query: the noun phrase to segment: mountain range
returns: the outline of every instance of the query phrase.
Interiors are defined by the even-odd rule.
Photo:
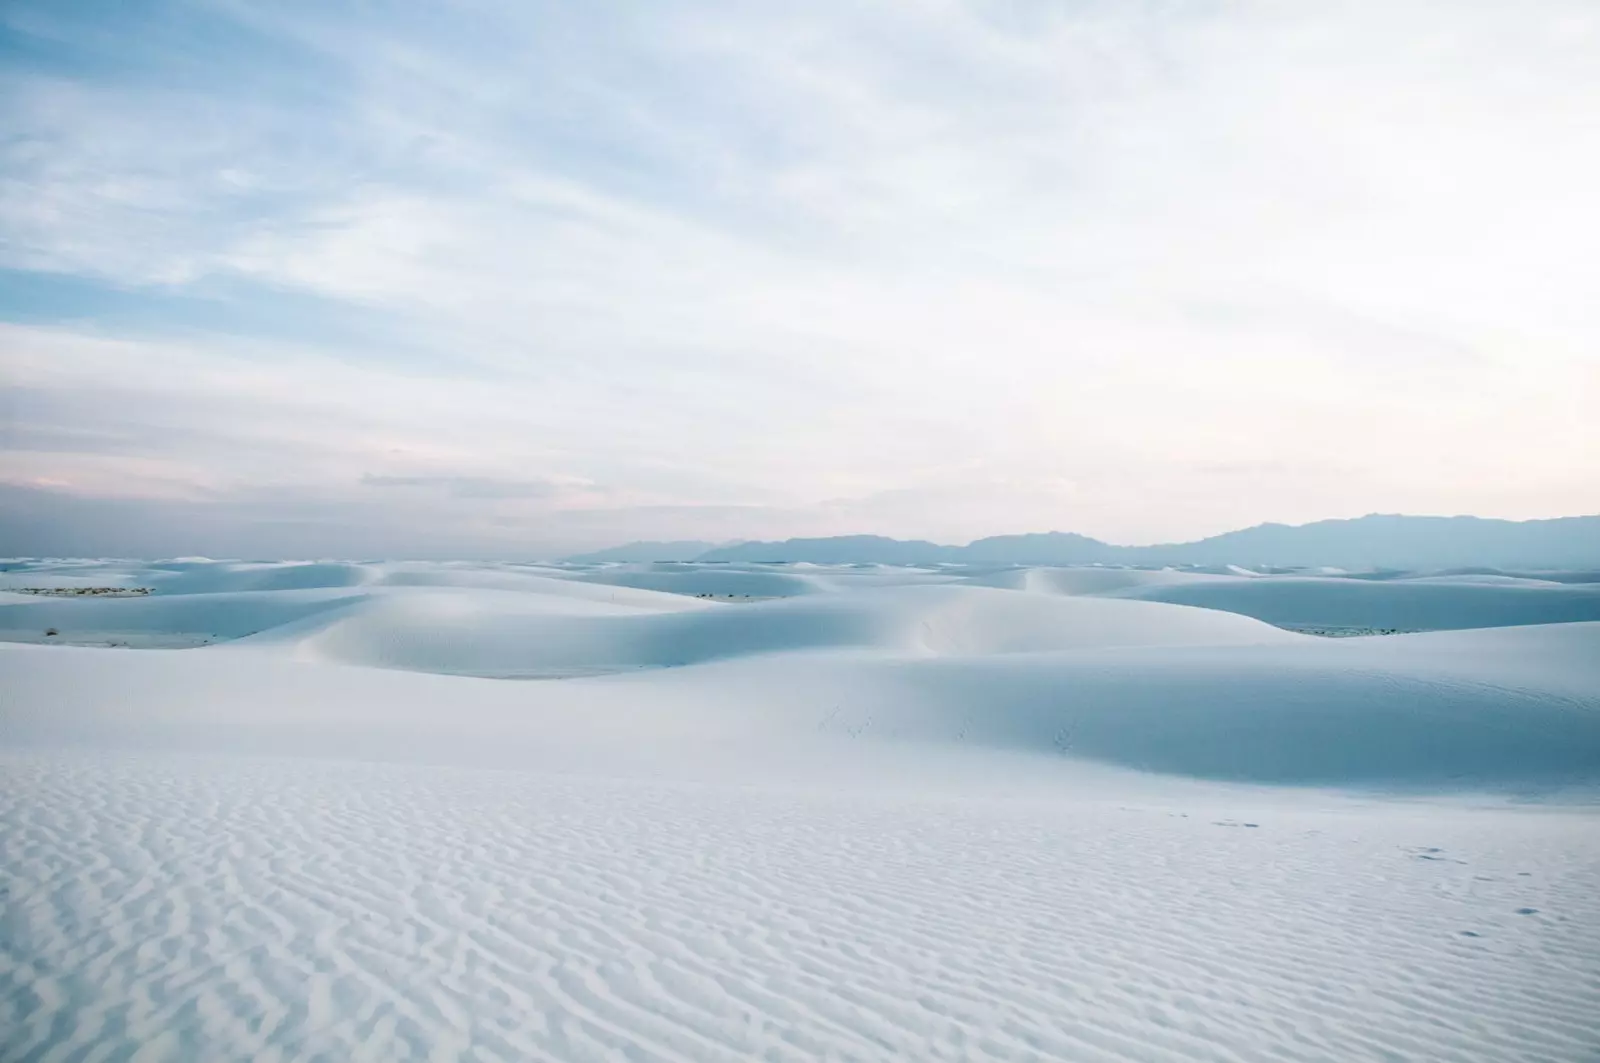
[[[945,563],[1043,565],[1102,564],[1234,565],[1260,567],[1328,566],[1356,570],[1477,566],[1561,569],[1600,567],[1600,515],[1517,521],[1461,516],[1446,517],[1373,514],[1358,518],[1325,520],[1297,526],[1267,523],[1190,542],[1139,546],[1115,545],[1074,533],[1056,532],[1005,535],[978,539],[964,546],[864,535],[716,545],[697,541],[663,543],[641,542],[568,558],[579,562],[638,561],[869,563],[912,565]]]

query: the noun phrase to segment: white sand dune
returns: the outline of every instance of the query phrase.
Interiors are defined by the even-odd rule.
[[[419,571],[413,566],[280,566],[286,575],[264,577],[258,564],[240,570],[231,565],[214,576],[188,575],[177,587],[210,586],[213,590],[173,593],[174,584],[161,584],[159,569],[125,576],[126,586],[156,586],[154,594],[136,597],[66,597],[0,594],[0,640],[35,641],[43,631],[55,629],[62,642],[115,639],[134,645],[154,645],[159,638],[226,640],[273,631],[315,614],[343,615],[362,602],[377,610],[385,600],[402,613],[414,602],[455,600],[459,607],[446,618],[438,633],[448,636],[451,622],[478,608],[489,618],[504,612],[599,614],[692,610],[704,604],[680,595],[576,581],[533,572],[472,568]],[[330,577],[327,587],[303,586],[318,569]],[[237,590],[262,583],[286,585],[272,590]],[[33,585],[55,586],[54,580],[35,576]]]
[[[745,644],[755,653],[712,666],[533,686],[284,661],[258,640],[232,647],[105,656],[94,650],[15,647],[0,650],[10,689],[5,723],[13,740],[82,742],[114,737],[135,741],[155,734],[218,750],[270,748],[295,755],[315,754],[329,741],[358,756],[514,767],[559,749],[562,758],[603,764],[608,757],[687,753],[696,772],[704,769],[697,751],[709,743],[757,765],[798,749],[921,747],[998,749],[1203,778],[1405,790],[1509,789],[1524,794],[1600,783],[1599,625],[1581,624],[1351,641],[1300,639],[1291,644],[1150,646],[997,656],[853,655],[773,652],[760,640]],[[591,631],[552,674],[618,670],[614,660],[595,663]],[[626,647],[635,666],[662,645],[657,636]],[[420,631],[390,643],[391,652],[428,650]],[[675,654],[709,643],[715,628],[694,628]],[[430,609],[422,629],[439,627],[443,613]]]
[[[722,567],[687,570],[689,566],[656,566],[618,565],[581,573],[575,577],[591,583],[652,590],[684,595],[742,596],[756,598],[783,597],[820,593],[827,587],[813,576],[795,573],[746,571]]]
[[[1600,620],[1600,586],[1549,582],[1541,584],[1420,579],[1372,580],[1311,577],[1270,577],[1146,586],[1117,591],[1118,596],[1212,608],[1252,616],[1274,624],[1315,625],[1420,631]]]
[[[235,562],[220,564],[198,563],[180,563],[153,569],[150,574],[154,591],[166,594],[201,594],[234,591],[272,591],[363,586],[376,580],[379,574],[373,567],[344,562],[260,563]]]
[[[936,584],[955,581],[961,577],[932,570],[878,565],[829,566],[801,563],[791,565],[654,563],[650,564],[618,564],[571,571],[571,578],[604,585],[626,586],[685,595],[706,595],[714,598],[759,599],[831,593],[839,590],[906,585]]]
[[[201,648],[132,650],[0,644],[0,1059],[898,1060],[1590,1060],[1600,1049],[1600,622],[1582,619],[1583,586],[1419,579],[1374,581],[1084,569],[990,571],[781,567],[186,563],[28,563],[6,576],[160,588],[145,598],[0,600],[0,632],[119,632],[131,646],[204,631],[219,641]],[[1296,635],[1244,614],[1281,608],[1326,617],[1334,607],[1403,610],[1451,630],[1351,640]],[[734,604],[694,597],[739,579],[788,591]],[[1207,609],[1140,598],[1208,594]]]
[[[338,608],[356,600],[360,594],[341,587],[322,589],[229,592],[124,598],[106,597],[84,598],[24,597],[0,603],[0,636],[54,629],[68,639],[81,632],[120,634],[133,638],[151,635],[192,635],[223,639],[236,638],[283,625],[320,612]]]
[[[1019,590],[1068,595],[1097,595],[1159,587],[1232,582],[1232,576],[1167,569],[1153,570],[1103,567],[1063,568],[1043,567],[1039,568],[1009,568],[990,573],[974,574],[966,582]]]
[[[1411,584],[1472,584],[1531,588],[1561,586],[1563,582],[1527,576],[1498,573],[1440,573],[1407,577],[1404,582]]]
[[[653,613],[578,613],[552,610],[539,598],[463,594],[370,598],[350,608],[257,636],[251,645],[292,646],[296,657],[434,672],[502,677],[532,677],[680,666],[743,656],[817,650],[878,650],[907,655],[978,655],[1126,645],[1280,642],[1296,637],[1251,619],[1202,610],[1128,602],[1019,595],[978,587],[903,587],[865,595],[832,595]]]

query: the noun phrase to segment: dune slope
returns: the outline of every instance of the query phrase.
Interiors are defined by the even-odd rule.
[[[1600,620],[1600,586],[1433,580],[1371,580],[1324,578],[1278,578],[1211,581],[1139,586],[1116,592],[1121,596],[1224,610],[1254,617],[1274,624],[1315,625],[1420,631]]]

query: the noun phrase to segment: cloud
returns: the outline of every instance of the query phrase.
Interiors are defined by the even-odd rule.
[[[376,475],[370,473],[362,475],[360,482],[363,486],[383,488],[413,488],[438,489],[452,497],[471,499],[507,499],[550,498],[560,491],[559,485],[544,481],[502,479],[490,477],[440,475],[412,476]]]
[[[15,135],[0,147],[0,264],[33,282],[1,336],[6,481],[55,480],[78,492],[207,504],[288,488],[329,505],[448,501],[497,521],[560,518],[563,536],[726,538],[865,531],[952,538],[1051,525],[1127,541],[1183,539],[1241,524],[1406,509],[1537,517],[1590,508],[1600,465],[1600,312],[1584,276],[1600,221],[1589,200],[1600,178],[1599,18],[1580,0],[1504,3],[1060,5],[818,3],[785,10],[744,5],[477,5],[462,19],[395,2],[356,13],[309,2],[253,7],[217,1],[88,17],[56,4],[7,4],[6,30],[31,46],[0,74]]]

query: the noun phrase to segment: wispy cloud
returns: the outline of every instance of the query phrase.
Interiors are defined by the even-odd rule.
[[[1600,468],[1600,311],[1584,275],[1600,226],[1590,190],[1600,183],[1600,17],[1583,1],[1377,4],[821,4],[790,7],[469,3],[449,16],[413,5],[109,5],[102,11],[25,1],[3,11],[7,58],[0,81],[13,134],[0,148],[0,265],[29,281],[26,299],[3,299],[5,480],[77,493],[224,507],[288,491],[305,507],[350,505],[377,522],[399,506],[423,524],[481,520],[486,544],[531,531],[557,546],[592,539],[875,531],[949,538],[1054,525],[1126,540],[1183,538],[1261,519],[1307,519],[1379,509],[1535,516],[1589,509]]]
[[[362,475],[360,482],[363,486],[383,488],[415,488],[441,490],[453,498],[472,499],[498,499],[549,498],[561,492],[561,485],[547,481],[473,476],[442,476],[436,475],[416,476],[376,475],[371,473]]]

